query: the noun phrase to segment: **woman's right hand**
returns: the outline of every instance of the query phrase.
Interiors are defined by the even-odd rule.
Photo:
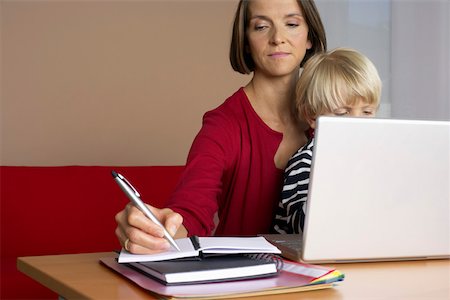
[[[149,254],[163,251],[170,248],[170,243],[164,237],[163,229],[158,225],[154,223],[142,213],[139,209],[129,203],[123,210],[116,214],[115,219],[118,225],[115,232],[118,239],[122,246],[128,251],[135,254]],[[167,208],[161,209],[146,205],[160,221],[171,235],[179,238],[187,236],[187,232],[182,223],[183,219],[181,215]]]

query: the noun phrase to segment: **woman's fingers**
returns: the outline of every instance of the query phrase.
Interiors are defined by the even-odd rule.
[[[137,254],[147,254],[154,253],[166,250],[170,248],[170,244],[164,237],[164,233],[163,229],[148,218],[138,209],[132,205],[129,204],[120,212],[116,216],[116,221],[118,225],[116,229],[116,235],[123,247],[128,238],[127,247],[129,252]],[[160,209],[147,205],[169,232],[172,236],[176,233],[182,222],[182,216],[169,209]]]

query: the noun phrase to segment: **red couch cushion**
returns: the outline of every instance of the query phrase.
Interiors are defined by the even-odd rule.
[[[55,294],[34,282],[16,269],[16,258],[21,256],[110,251],[121,248],[113,232],[116,226],[114,215],[122,209],[128,200],[111,176],[111,170],[115,170],[123,175],[136,187],[145,202],[161,207],[174,188],[184,167],[180,166],[113,167],[68,166],[60,167],[18,167],[0,166],[1,228],[1,299],[24,298],[30,299],[45,298],[56,298]]]

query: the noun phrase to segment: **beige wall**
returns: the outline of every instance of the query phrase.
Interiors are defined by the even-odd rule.
[[[1,165],[169,165],[184,164],[189,147],[201,124],[201,118],[204,112],[215,107],[250,79],[232,71],[228,61],[228,52],[233,14],[237,1],[144,1],[30,1],[1,0]]]

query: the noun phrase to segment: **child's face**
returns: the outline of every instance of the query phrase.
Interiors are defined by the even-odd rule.
[[[377,106],[369,104],[359,99],[353,104],[349,104],[338,108],[331,112],[325,114],[323,115],[332,116],[338,116],[361,117],[374,117],[376,113],[377,109]]]
[[[320,114],[326,116],[361,117],[375,117],[378,107],[379,106],[369,104],[361,99],[355,101],[355,103],[346,105],[338,108],[333,111]],[[315,128],[316,121],[314,118],[310,123],[311,128]]]

